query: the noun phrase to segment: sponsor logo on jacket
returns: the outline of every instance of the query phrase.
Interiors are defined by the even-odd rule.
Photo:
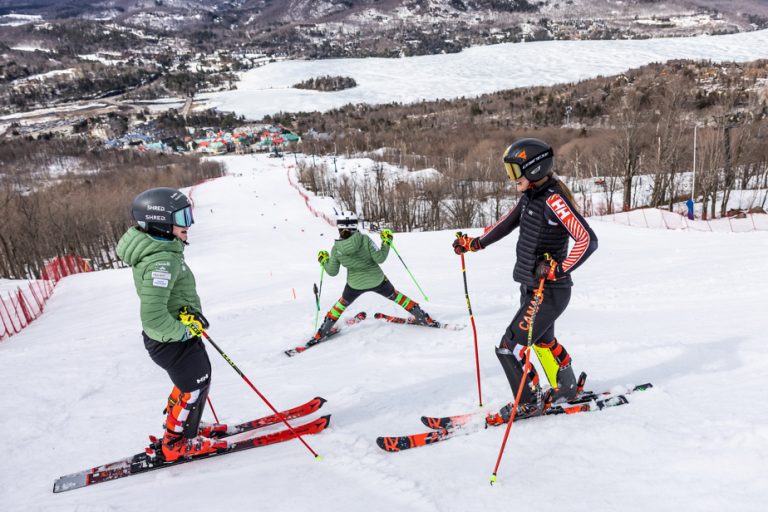
[[[549,205],[557,216],[564,222],[568,217],[572,215],[571,211],[564,199],[558,195],[551,195],[547,200],[548,205]]]

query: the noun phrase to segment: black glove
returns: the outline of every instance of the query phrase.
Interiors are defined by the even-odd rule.
[[[549,258],[547,258],[540,260],[535,269],[535,278],[538,283],[543,278],[554,281],[564,274],[561,265],[553,259]]]
[[[456,232],[456,238],[453,242],[452,246],[456,254],[461,254],[469,251],[474,252],[482,249],[483,247],[480,243],[479,238],[473,238],[466,235],[460,232]]]

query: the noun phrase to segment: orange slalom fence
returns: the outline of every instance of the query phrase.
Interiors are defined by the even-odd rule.
[[[40,280],[28,281],[25,290],[20,285],[13,291],[7,292],[6,297],[0,296],[0,342],[20,332],[43,313],[46,304],[52,295],[57,284],[62,278],[73,274],[92,271],[92,269],[86,260],[77,256],[60,256],[49,261],[42,270]]]

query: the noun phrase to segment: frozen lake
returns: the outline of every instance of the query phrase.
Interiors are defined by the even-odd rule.
[[[466,97],[519,87],[571,82],[603,75],[612,75],[653,62],[662,62],[675,59],[708,59],[714,61],[748,61],[768,57],[768,29],[732,35],[621,41],[549,41],[530,43],[512,43],[474,47],[459,53],[389,59],[381,58],[300,61],[294,60],[277,62],[243,73],[237,90],[201,95],[212,106],[256,119],[277,112],[326,111],[350,103],[376,104]],[[295,89],[291,86],[305,79],[326,75],[353,77],[358,87],[336,92],[323,92]]]

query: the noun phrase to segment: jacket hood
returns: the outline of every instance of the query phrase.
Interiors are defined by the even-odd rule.
[[[183,253],[183,246],[180,240],[176,239],[170,241],[157,239],[148,234],[141,231],[134,226],[125,233],[118,242],[116,252],[118,256],[123,262],[132,267],[138,264],[145,258],[154,254],[166,252]]]

